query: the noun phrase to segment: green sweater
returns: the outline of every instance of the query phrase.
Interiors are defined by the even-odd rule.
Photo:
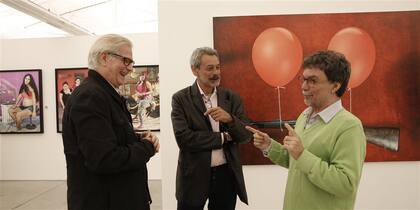
[[[342,108],[327,124],[319,118],[311,127],[304,129],[304,125],[307,119],[305,115],[301,114],[298,119],[295,128],[296,133],[298,134],[305,148],[298,160],[293,159],[279,142],[272,140],[272,147],[268,152],[268,156],[273,163],[289,168],[288,177],[284,201],[284,209],[292,209],[296,210],[311,209],[320,209],[324,210],[337,209],[353,209],[357,190],[360,179],[366,151],[366,140],[362,125],[359,119],[349,112]]]

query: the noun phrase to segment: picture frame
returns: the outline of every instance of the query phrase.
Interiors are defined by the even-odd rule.
[[[133,67],[133,71],[126,76],[124,84],[119,89],[121,94],[126,100],[128,109],[132,116],[134,130],[139,131],[160,131],[160,127],[159,80],[159,65],[138,65]],[[88,76],[88,67],[81,67],[79,68],[55,68],[55,83],[56,105],[56,116],[57,132],[62,134],[62,118],[65,106],[66,99],[76,87],[76,78],[81,82]],[[137,87],[142,75],[147,75],[143,78],[147,81],[141,84],[145,87],[138,90],[141,92],[145,89],[149,89],[149,91],[143,93],[138,93]],[[68,87],[64,87],[65,82]],[[68,89],[63,91],[64,88]]]
[[[56,115],[56,127],[58,133],[62,133],[62,118],[66,102],[71,93],[88,75],[88,67],[80,67],[76,68],[55,68],[55,81]]]
[[[128,109],[132,117],[134,130],[139,131],[160,131],[160,108],[159,75],[159,65],[139,65],[133,67],[133,71],[125,77],[125,83],[120,88],[120,93],[126,100]]]
[[[0,70],[0,134],[25,134],[44,133],[42,87],[42,74],[41,69],[27,69],[25,70]]]

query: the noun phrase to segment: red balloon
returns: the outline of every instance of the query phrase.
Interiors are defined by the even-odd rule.
[[[279,27],[275,27],[264,30],[257,38],[254,43],[252,50],[252,60],[257,73],[268,85],[275,87],[282,87],[291,81],[295,76],[299,70],[302,62],[302,57],[303,55],[301,43],[295,34],[284,28]]]
[[[368,33],[361,29],[356,27],[348,27],[337,32],[331,39],[329,44],[328,49],[343,53],[351,65],[351,74],[348,86],[348,88],[353,88],[358,86],[366,80],[372,71],[375,63],[376,56],[376,52],[375,45],[372,39]]]

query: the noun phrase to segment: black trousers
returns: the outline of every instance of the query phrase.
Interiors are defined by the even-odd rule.
[[[227,164],[224,164],[219,166],[213,167],[211,169],[211,175],[209,197],[208,210],[234,210],[236,205],[237,194],[235,188],[235,180],[233,176],[233,172],[229,168]],[[177,206],[177,210],[203,210],[205,204],[198,206],[193,206],[182,202],[178,202]]]

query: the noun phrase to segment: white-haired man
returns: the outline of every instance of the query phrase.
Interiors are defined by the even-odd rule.
[[[118,210],[122,209],[139,210],[150,209],[151,198],[149,193],[146,163],[159,149],[159,142],[156,136],[149,132],[144,134],[135,133],[132,126],[131,116],[127,109],[124,99],[119,95],[117,88],[124,83],[124,77],[132,71],[134,62],[132,58],[132,44],[127,38],[114,34],[101,36],[92,46],[88,56],[89,68],[88,76],[69,98],[63,117],[63,142],[67,165],[68,203],[68,210],[99,209]]]

